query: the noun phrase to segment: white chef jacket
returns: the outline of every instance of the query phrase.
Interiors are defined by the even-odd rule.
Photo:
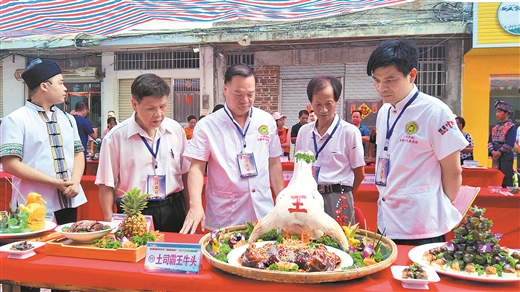
[[[416,99],[405,111],[396,124],[389,143],[388,153],[390,154],[389,172],[386,186],[377,186],[380,194],[378,201],[378,229],[392,239],[419,239],[435,237],[445,234],[455,227],[461,219],[461,215],[452,204],[444,192],[442,185],[440,160],[458,150],[465,148],[468,143],[458,128],[452,112],[447,105],[438,99],[420,92]],[[378,133],[376,138],[377,148],[377,157],[384,157],[384,146],[387,127],[387,117],[390,109],[389,125],[391,126],[405,105],[418,90],[415,85],[413,89],[404,99],[397,103],[395,109],[391,104],[387,103],[382,106],[378,114],[376,126]]]
[[[38,112],[43,111],[41,107],[27,100],[26,105],[16,110],[3,119],[0,128],[0,157],[13,155],[20,157],[23,163],[51,177],[56,178],[56,171],[54,165],[54,159],[50,144],[47,126],[40,116]],[[71,178],[74,161],[74,153],[83,151],[75,119],[55,106],[51,106],[51,111],[55,111],[63,145],[63,150],[68,171],[68,177]],[[47,201],[46,210],[50,216],[53,212],[61,209],[56,188],[52,186],[36,183],[13,176],[12,181],[15,187],[12,191],[11,205],[15,210],[20,202],[26,204],[16,189],[20,191],[25,200],[30,192],[36,192],[42,195],[43,199]],[[87,202],[86,197],[80,184],[78,196],[71,199],[71,207],[76,207]]]
[[[249,123],[249,128],[245,136],[246,148],[243,148],[244,141],[243,137],[226,111],[231,115],[226,104],[224,109],[217,111],[199,121],[196,126],[190,143],[184,152],[184,156],[189,159],[196,159],[208,162],[207,181],[205,193],[206,201],[206,228],[210,229],[245,224],[245,222],[263,218],[274,206],[270,188],[269,163],[269,158],[278,157],[282,154],[282,151],[275,121],[270,114],[257,108],[251,108],[250,116],[247,118],[243,132]],[[258,176],[241,179],[237,156],[242,151],[254,154]]]
[[[166,175],[166,195],[183,190],[182,174],[189,172],[190,163],[181,156],[187,144],[185,133],[181,125],[177,122],[169,118],[165,118],[160,125],[154,138],[150,137],[135,121],[135,111],[132,116],[117,125],[103,138],[95,184],[98,185],[102,184],[115,189],[117,197],[122,197],[125,192],[136,187],[143,192],[147,192],[147,176],[155,174],[160,175]],[[155,153],[158,140],[160,139],[159,148],[156,161],[142,140],[141,136],[145,138],[147,142]],[[157,161],[157,170],[154,166]]]
[[[354,169],[365,165],[363,148],[361,135],[359,129],[353,125],[341,119],[336,114],[334,120],[323,136],[320,136],[315,126],[315,122],[306,124],[301,127],[296,140],[295,148],[295,152],[302,150],[310,150],[316,155],[316,150],[314,147],[313,134],[314,132],[316,137],[317,149],[319,150],[331,134],[338,121],[340,122],[334,134],[320,153],[317,160],[313,165],[320,166],[320,170],[318,180],[318,184],[340,184],[352,187],[354,182]]]

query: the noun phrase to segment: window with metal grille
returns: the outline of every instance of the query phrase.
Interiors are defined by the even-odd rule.
[[[234,64],[239,63],[243,63],[250,66],[250,67],[254,67],[254,53],[246,54],[240,53],[238,54],[228,54],[226,55],[227,67],[229,67]]]
[[[433,47],[427,46],[422,47],[418,47],[420,54],[418,64],[418,71],[416,83],[419,90],[425,93],[438,98],[444,98],[446,94],[446,48],[443,46],[437,46]]]
[[[199,68],[199,53],[195,53],[192,51],[177,51],[173,52],[169,51],[149,51],[145,52],[116,52],[116,70],[120,71],[125,70],[145,70],[168,69],[176,69]]]

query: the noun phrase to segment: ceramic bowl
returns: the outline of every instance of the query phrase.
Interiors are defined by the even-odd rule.
[[[88,232],[69,232],[62,230],[68,228],[75,223],[70,223],[62,225],[56,227],[55,231],[61,233],[65,237],[74,241],[84,243],[88,243],[92,242],[96,239],[99,239],[110,233],[111,231],[117,227],[116,223],[100,221],[98,221],[109,228],[100,231]]]
[[[402,273],[405,268],[408,268],[408,266],[391,266],[392,275],[396,279],[402,282],[403,287],[408,289],[429,290],[428,283],[435,282],[439,282],[440,278],[436,272],[432,267],[424,266],[423,267],[427,274],[428,278],[427,280],[419,279],[402,279]]]

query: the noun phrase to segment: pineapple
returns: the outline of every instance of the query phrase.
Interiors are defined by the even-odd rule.
[[[134,236],[143,236],[147,231],[147,223],[146,219],[141,212],[146,207],[147,203],[146,198],[149,195],[141,193],[139,189],[135,188],[126,193],[125,197],[122,199],[121,206],[126,216],[122,222],[119,230],[121,235],[125,237],[130,238]]]

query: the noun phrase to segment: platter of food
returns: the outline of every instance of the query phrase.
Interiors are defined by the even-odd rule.
[[[500,277],[496,272],[488,274],[485,272],[479,276],[477,272],[461,269],[455,269],[445,264],[441,265],[427,261],[424,257],[425,253],[429,253],[430,250],[443,247],[447,243],[432,243],[415,247],[409,251],[408,255],[409,259],[422,265],[426,266],[430,266],[438,273],[445,275],[472,281],[487,282],[511,282],[520,281],[520,274],[517,272],[504,275],[504,272]]]
[[[221,260],[215,257],[215,253],[211,252],[212,240],[212,233],[208,233],[201,238],[200,242],[202,249],[203,257],[214,267],[226,272],[247,278],[264,281],[270,281],[286,283],[315,283],[345,281],[363,277],[380,271],[392,265],[395,261],[397,257],[397,247],[393,241],[383,236],[378,235],[372,232],[358,229],[356,233],[356,237],[361,238],[375,238],[380,239],[381,243],[389,253],[386,258],[372,265],[360,267],[354,264],[348,267],[349,259],[342,260],[341,266],[332,271],[306,272],[289,272],[276,270],[262,269],[247,267],[238,264],[237,256],[233,255],[232,251],[227,255],[231,254],[231,259],[227,258],[227,262]],[[234,232],[242,232],[247,229],[246,225],[240,225],[221,229],[222,234],[231,234]],[[254,244],[262,244],[259,241]],[[235,253],[241,254],[240,250]],[[243,249],[245,247],[236,247]]]
[[[358,229],[358,224],[351,225],[346,215],[333,217],[325,212],[323,197],[318,191],[312,172],[312,162],[316,160],[312,151],[298,151],[295,155],[294,173],[288,185],[277,195],[276,204],[264,217],[255,222],[245,222],[246,224],[213,230],[201,238],[200,243],[204,258],[215,267],[229,273],[256,280],[289,283],[314,283],[344,281],[366,276],[389,267],[397,259],[397,247],[393,241],[380,234]],[[266,241],[276,241],[276,243],[263,243]]]
[[[16,233],[0,233],[0,239],[11,239],[22,238],[35,237],[45,232],[50,231],[57,227],[55,222],[45,220],[45,226],[43,229],[35,231],[31,231]]]
[[[74,241],[77,242],[87,243],[92,242],[96,239],[102,238],[109,233],[114,229],[118,227],[116,223],[99,221],[91,220],[82,220],[75,222],[66,224],[56,227],[55,231],[61,233],[65,237]]]
[[[436,272],[432,267],[424,266],[415,263],[409,266],[391,266],[391,271],[394,278],[402,282],[402,285],[404,288],[421,290],[429,290],[428,283],[435,282],[439,282],[440,278]]]
[[[325,246],[328,252],[334,253],[339,259],[339,263],[335,266],[334,271],[340,271],[344,268],[347,268],[353,265],[353,260],[351,256],[339,249],[328,246]],[[234,265],[241,268],[244,264],[242,259],[245,255],[246,251],[250,248],[251,244],[246,244],[232,250],[227,256],[228,258],[228,262],[230,265]],[[307,249],[306,246],[302,247],[301,245],[293,244],[293,246],[286,251],[285,255],[281,250],[281,248],[278,248],[278,252],[279,256],[286,256],[287,253],[295,254],[299,248],[299,250],[305,249],[304,252],[313,252],[313,249]],[[258,250],[257,251],[262,253],[266,251],[267,248],[278,245],[273,241],[255,242],[255,246]]]
[[[451,241],[442,243],[434,243],[422,245],[415,247],[409,251],[408,256],[411,260],[425,266],[431,266],[439,273],[446,275],[471,281],[490,282],[511,282],[520,281],[520,252],[512,250],[500,245],[499,242],[501,235],[493,233],[491,229],[493,222],[483,216],[485,209],[474,206],[470,210],[465,216],[459,227],[455,228],[454,233],[454,237]]]
[[[0,252],[5,252],[9,253],[8,258],[19,259],[25,259],[35,255],[35,249],[45,245],[45,242],[33,242],[23,241],[19,241],[13,243],[7,244],[0,247]]]

